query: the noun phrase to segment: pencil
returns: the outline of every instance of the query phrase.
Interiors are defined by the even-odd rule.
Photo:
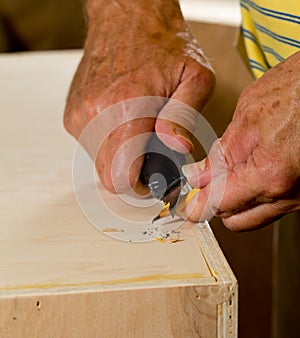
[[[176,211],[180,211],[184,209],[191,201],[194,197],[200,190],[199,188],[195,188],[191,190],[187,193],[188,194],[181,196],[183,197],[182,200],[180,200],[176,208]],[[170,209],[169,211],[170,203],[167,203],[163,208],[158,215],[153,218],[152,223],[162,218],[166,217],[170,215]]]

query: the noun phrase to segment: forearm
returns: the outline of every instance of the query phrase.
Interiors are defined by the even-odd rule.
[[[181,21],[182,17],[178,0],[154,0],[150,1],[146,0],[135,0],[131,1],[125,0],[86,0],[85,5],[88,18],[91,20],[96,17],[107,17],[116,14],[120,15],[122,14],[124,15],[147,14],[147,16],[152,16],[172,18],[177,18]]]

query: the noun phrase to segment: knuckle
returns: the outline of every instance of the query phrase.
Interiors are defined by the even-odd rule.
[[[63,124],[66,131],[77,138],[88,123],[90,121],[97,115],[97,106],[93,97],[88,96],[78,102],[74,102],[74,100],[67,102],[63,119]]]
[[[73,111],[66,110],[66,111],[63,118],[63,124],[65,129],[68,133],[76,138],[78,138],[80,134],[81,128],[80,114]]]
[[[87,120],[88,121],[89,121],[97,115],[97,109],[98,105],[95,103],[95,99],[90,95],[88,95],[84,100],[83,107],[84,107],[83,111],[85,116]]]
[[[199,85],[203,85],[210,90],[211,90],[214,88],[215,84],[215,75],[213,71],[209,68],[205,66],[201,65],[195,62],[191,68],[191,69],[193,72],[195,81],[197,81]]]
[[[71,122],[70,115],[65,113],[63,119],[63,124],[66,131],[70,134],[72,134],[72,127]]]
[[[63,119],[63,124],[65,129],[69,134],[74,135],[75,131],[74,124],[72,116],[69,112],[65,112]]]

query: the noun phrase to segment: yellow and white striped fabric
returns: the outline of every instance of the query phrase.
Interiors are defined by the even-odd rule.
[[[263,73],[293,54],[300,50],[300,0],[240,0],[242,16],[242,34],[244,38],[244,42],[249,64],[253,74],[258,79]]]

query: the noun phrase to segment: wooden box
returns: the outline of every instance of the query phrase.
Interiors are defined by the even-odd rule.
[[[72,182],[72,160],[75,143],[62,127],[62,113],[69,83],[80,57],[81,52],[49,52],[43,53],[0,55],[0,101],[1,113],[0,136],[1,169],[0,214],[0,337],[9,338],[27,337],[31,338],[102,337],[150,338],[237,337],[237,286],[236,281],[212,233],[208,224],[192,224],[187,222],[180,228],[182,240],[172,244],[153,241],[141,244],[124,242],[113,239],[96,230],[82,214],[74,196]]]

